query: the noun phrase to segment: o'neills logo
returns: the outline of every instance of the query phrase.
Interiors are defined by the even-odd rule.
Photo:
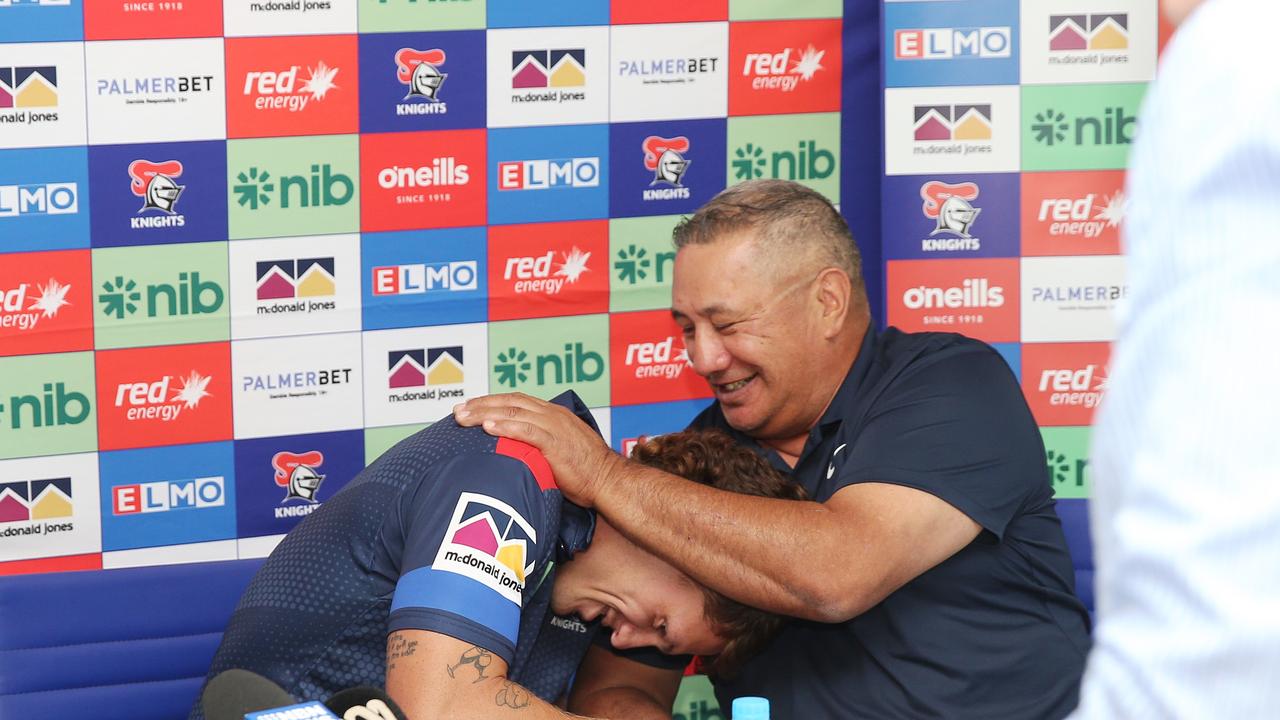
[[[425,187],[466,185],[470,180],[468,164],[458,164],[456,157],[435,158],[429,166],[409,167],[394,166],[382,169],[378,175],[378,184],[385,189],[403,189]]]
[[[1004,288],[1000,286],[991,286],[986,278],[971,278],[964,280],[959,287],[940,288],[923,285],[907,289],[903,294],[903,305],[910,309],[949,309],[999,307],[1004,305]]]

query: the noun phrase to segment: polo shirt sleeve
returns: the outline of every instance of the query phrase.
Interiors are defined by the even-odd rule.
[[[990,347],[976,344],[918,359],[890,379],[870,405],[861,428],[840,465],[834,489],[865,482],[890,483],[918,489],[948,502],[998,538],[1024,505],[1048,484],[1042,438],[1014,377],[1002,358]]]
[[[421,483],[413,495],[404,499],[399,510],[405,541],[400,575],[394,591],[388,630],[419,629],[439,632],[489,650],[510,663],[513,658],[526,588],[535,588],[545,563],[535,563],[548,543],[555,544],[555,533],[545,528],[547,513],[538,481],[525,463],[511,457],[486,453],[459,454],[436,469],[436,477]]]

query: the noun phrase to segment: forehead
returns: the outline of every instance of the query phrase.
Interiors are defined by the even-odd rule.
[[[706,313],[713,309],[747,309],[757,305],[772,293],[776,273],[765,263],[765,256],[749,234],[738,234],[704,244],[689,245],[679,250],[676,257],[672,289],[673,309],[684,314]]]

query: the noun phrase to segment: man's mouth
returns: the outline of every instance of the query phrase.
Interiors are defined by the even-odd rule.
[[[722,394],[730,394],[743,388],[758,376],[754,374],[747,377],[728,383],[720,383],[715,385],[716,390]]]

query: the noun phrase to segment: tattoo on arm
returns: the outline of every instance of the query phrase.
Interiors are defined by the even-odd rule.
[[[415,654],[417,649],[418,641],[414,640],[410,641],[405,639],[400,633],[393,633],[389,638],[386,663],[388,672],[396,667],[396,660],[402,658],[406,658]]]
[[[473,646],[462,654],[456,664],[446,667],[451,678],[456,678],[455,671],[465,665],[469,664],[474,666],[478,674],[473,683],[486,679],[485,671],[492,661],[492,655],[486,650],[478,646]]]
[[[515,709],[521,709],[527,707],[530,702],[530,695],[528,691],[513,682],[504,679],[502,688],[498,692],[495,697],[496,705],[508,707]]]

